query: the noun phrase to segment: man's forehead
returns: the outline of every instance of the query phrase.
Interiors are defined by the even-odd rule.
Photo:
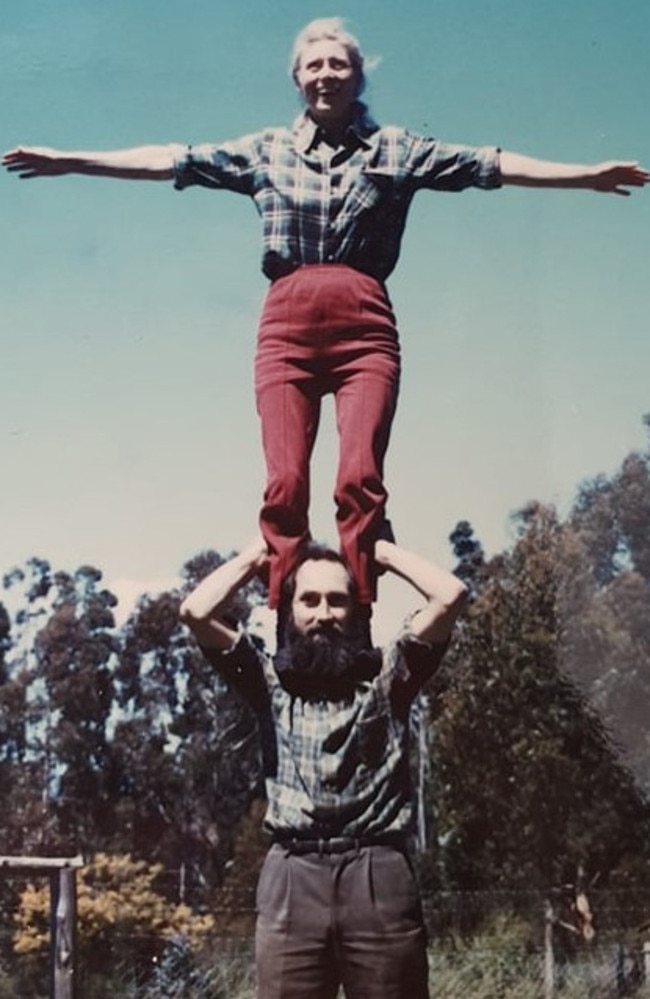
[[[326,592],[340,592],[349,593],[350,587],[349,575],[346,569],[341,563],[327,560],[308,560],[299,567],[296,576],[296,596],[301,592],[309,591]]]

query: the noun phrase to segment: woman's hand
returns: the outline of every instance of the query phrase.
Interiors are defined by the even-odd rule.
[[[65,154],[57,150],[46,147],[21,147],[5,152],[1,163],[9,172],[16,172],[21,179],[30,179],[35,177],[64,175],[72,171],[72,164]]]
[[[627,196],[632,192],[626,188],[633,187],[643,187],[650,179],[650,174],[635,162],[622,162],[610,161],[598,164],[594,167],[593,186],[594,190],[605,193],[612,193]]]

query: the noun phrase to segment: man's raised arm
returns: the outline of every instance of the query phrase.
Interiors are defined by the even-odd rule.
[[[261,537],[255,539],[248,547],[208,575],[183,601],[180,608],[180,618],[192,631],[202,647],[229,650],[237,639],[237,634],[223,618],[223,613],[233,595],[251,579],[257,572],[265,567],[268,561],[268,554],[265,541]]]
[[[378,540],[375,544],[375,559],[379,567],[395,574],[409,583],[423,595],[427,603],[411,617],[409,629],[416,638],[434,644],[444,644],[449,638],[456,620],[467,598],[467,588],[455,575],[439,567],[420,556],[385,540]]]
[[[173,145],[151,145],[113,151],[62,151],[46,147],[19,147],[4,153],[1,164],[9,171],[17,173],[21,179],[72,174],[109,177],[120,179],[149,180],[172,180],[173,173],[175,149],[180,148]]]

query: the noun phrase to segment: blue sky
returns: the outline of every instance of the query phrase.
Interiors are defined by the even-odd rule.
[[[38,554],[62,569],[93,562],[109,581],[168,579],[191,556],[206,546],[228,551],[243,544],[254,530],[264,476],[251,381],[255,326],[266,284],[259,270],[259,222],[251,202],[232,194],[78,177],[21,182],[5,173],[0,177],[2,344],[0,371],[2,569]],[[648,119],[650,7],[630,0],[549,0],[544,3],[408,0],[394,7],[359,1],[328,7],[305,0],[219,2],[155,0],[5,0],[0,35],[0,137],[5,149],[22,143],[76,149],[224,139],[291,120],[299,105],[286,69],[292,38],[311,16],[345,16],[367,54],[381,56],[366,96],[376,118],[453,141],[501,146],[545,158],[584,162],[620,158],[650,163]],[[626,199],[589,193],[512,190],[420,195],[413,204],[400,265],[388,284],[401,328],[405,376],[387,464],[391,516],[402,543],[443,561],[449,560],[447,536],[458,519],[469,519],[490,554],[508,542],[510,513],[532,498],[567,505],[581,479],[615,469],[626,453],[645,444],[641,415],[650,409],[648,358],[650,191]],[[320,538],[335,539],[331,492],[337,444],[328,406],[314,460],[313,529]]]

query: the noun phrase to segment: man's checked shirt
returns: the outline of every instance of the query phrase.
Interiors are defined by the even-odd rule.
[[[372,682],[359,683],[351,700],[342,702],[310,701],[290,695],[281,685],[270,657],[258,649],[245,632],[230,651],[205,650],[224,680],[239,691],[257,713],[263,751],[268,805],[264,827],[274,835],[310,838],[356,837],[409,832],[413,814],[408,748],[410,706],[423,684],[432,676],[444,655],[445,646],[430,646],[405,633],[384,651],[382,670]]]
[[[182,189],[195,184],[238,192],[253,198],[263,223],[263,271],[272,280],[308,264],[343,263],[385,282],[397,262],[407,214],[413,195],[420,189],[459,191],[472,186],[487,189],[501,186],[498,150],[447,144],[432,138],[420,137],[398,127],[379,127],[369,116],[364,105],[358,103],[354,123],[348,128],[343,146],[334,149],[324,141],[321,130],[305,112],[288,128],[272,128],[225,143],[173,147],[175,160],[175,188]]]

